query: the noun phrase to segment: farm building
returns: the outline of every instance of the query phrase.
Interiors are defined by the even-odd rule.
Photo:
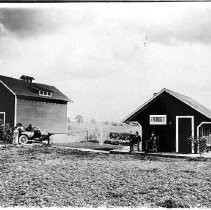
[[[124,119],[123,122],[134,121],[139,122],[142,127],[142,147],[144,151],[146,148],[146,142],[150,137],[151,133],[154,132],[159,138],[158,152],[170,152],[189,153],[194,152],[191,142],[186,139],[191,136],[194,137],[205,136],[210,140],[211,126],[211,111],[191,98],[164,88],[158,93],[153,95],[153,97]]]
[[[67,103],[71,100],[67,97],[55,87],[43,84],[35,83],[33,82],[34,78],[32,77],[22,75],[20,79],[17,79],[0,75],[0,118],[4,123],[8,123],[12,126],[15,126],[19,122],[26,126],[30,124],[34,127],[39,127],[42,131],[55,132],[66,132],[67,128]]]

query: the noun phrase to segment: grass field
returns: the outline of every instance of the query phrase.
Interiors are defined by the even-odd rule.
[[[174,159],[154,158],[150,157],[145,158],[132,155],[99,154],[82,152],[75,150],[50,147],[37,146],[32,148],[10,148],[0,150],[0,207],[7,207],[21,206],[48,207],[56,206],[95,207],[99,206],[114,207],[120,206],[129,207],[198,207],[211,207],[211,163],[209,162],[180,160]]]

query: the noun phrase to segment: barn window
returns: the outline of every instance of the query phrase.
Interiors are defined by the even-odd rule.
[[[44,96],[46,96],[51,97],[52,96],[52,92],[46,91],[39,91],[39,95]]]
[[[151,125],[166,125],[167,123],[167,116],[165,115],[150,115],[150,120],[149,118],[150,124]]]

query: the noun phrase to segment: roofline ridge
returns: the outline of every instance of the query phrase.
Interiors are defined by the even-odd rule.
[[[121,120],[121,122],[125,122],[125,121],[132,116],[137,112],[144,108],[146,105],[152,101],[157,97],[164,92],[166,92],[173,96],[179,100],[192,108],[208,118],[211,119],[211,114],[210,112],[210,117],[209,114],[205,113],[202,113],[204,112],[198,109],[198,108],[193,106],[190,102],[186,102],[186,101],[178,97],[176,94],[178,94],[185,97],[189,98],[195,102],[202,106],[206,109],[211,112],[211,111],[211,110],[203,105],[200,104],[200,103],[188,96],[178,93],[166,88],[162,88],[164,89],[161,89],[161,91],[159,91],[156,95],[152,97],[143,104],[136,109],[130,114],[124,118],[125,119]]]
[[[164,87],[163,89],[162,89],[155,95],[149,99],[143,104],[136,109],[130,114],[127,116],[122,120],[119,122],[123,122],[130,117],[143,108],[149,103],[157,97],[166,90],[165,89]]]
[[[43,89],[47,89],[47,87],[55,89],[53,90],[49,90],[47,91],[54,92],[54,90],[58,93],[58,97],[57,95],[56,98],[51,98],[54,100],[60,100],[68,102],[74,102],[61,91],[57,88],[55,86],[46,84],[38,83],[32,82],[34,83],[27,83],[22,80],[23,79],[18,79],[13,77],[5,76],[0,74],[0,83],[2,83],[6,88],[16,96],[21,95],[17,90],[18,89],[14,89],[14,90],[11,88],[10,87],[13,82],[13,80],[15,84],[18,83],[25,86],[33,88],[36,88],[32,86],[35,85],[33,86],[39,85],[43,85]],[[34,97],[38,97],[38,98],[40,97],[36,96]],[[11,86],[14,88],[16,87]],[[8,86],[7,84],[8,82]],[[58,99],[59,98],[61,99]]]
[[[204,108],[211,112],[211,110],[205,106],[201,104],[197,101],[191,97],[187,96],[183,94],[178,93],[174,91],[169,90],[173,93],[169,93],[178,99],[179,100],[186,104],[200,113],[205,116],[211,119],[211,114],[210,112],[210,116],[205,113],[202,113],[204,112],[198,109],[198,108],[193,106],[190,102],[185,101],[182,99],[181,99],[177,96],[174,94],[178,94],[184,97],[186,97],[192,100],[196,103],[203,107]]]
[[[16,96],[16,94],[9,86],[8,88],[8,84],[7,86],[0,78],[0,83],[4,85],[10,92]]]

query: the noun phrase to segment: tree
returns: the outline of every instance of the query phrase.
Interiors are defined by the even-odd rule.
[[[96,120],[95,119],[91,119],[90,121],[92,124],[96,124]]]
[[[110,124],[109,121],[104,121],[104,125],[109,125]]]
[[[69,117],[67,119],[68,124],[70,124],[71,121]]]
[[[81,115],[77,115],[75,118],[76,122],[80,124],[81,123],[83,123],[83,117]]]
[[[67,120],[67,124],[68,134],[70,134],[71,130],[71,121],[69,117]]]

